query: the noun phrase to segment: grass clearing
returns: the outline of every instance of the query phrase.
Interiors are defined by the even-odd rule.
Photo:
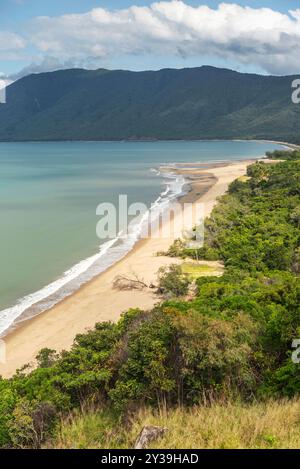
[[[222,264],[217,262],[213,262],[209,263],[209,262],[204,263],[196,262],[185,262],[181,264],[182,272],[190,277],[190,279],[195,280],[200,277],[207,276],[221,276],[224,270]]]
[[[169,428],[165,436],[151,445],[150,449],[276,449],[281,448],[294,449],[300,447],[300,399],[294,399],[247,405],[238,403],[230,404],[215,404],[210,407],[196,407],[189,409],[177,408],[173,410],[157,412],[147,409],[141,410],[133,421],[129,430],[109,416],[107,412],[90,412],[84,415],[76,414],[61,424],[57,439],[54,443],[55,448],[112,448],[132,448],[137,436],[145,425],[155,425]]]
[[[248,182],[251,178],[247,176],[240,176],[238,179],[238,181],[243,182]]]

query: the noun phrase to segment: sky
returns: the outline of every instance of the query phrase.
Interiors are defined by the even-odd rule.
[[[170,0],[166,1],[124,0],[0,0],[0,86],[28,74],[74,67],[141,70],[190,67],[209,65],[229,68],[244,72],[280,75],[300,73],[300,0],[232,0],[222,2],[215,0]]]

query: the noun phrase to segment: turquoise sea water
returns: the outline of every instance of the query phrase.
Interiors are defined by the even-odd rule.
[[[52,295],[52,301],[44,300],[39,310],[46,308],[115,261],[123,253],[132,247],[134,240],[123,246],[118,245],[118,249],[108,249],[108,245],[99,257],[100,240],[96,237],[96,206],[102,202],[111,202],[117,205],[119,194],[128,194],[128,202],[143,202],[149,206],[166,188],[166,181],[150,168],[157,168],[164,163],[187,162],[209,162],[223,160],[236,160],[262,156],[266,151],[278,148],[275,144],[252,142],[219,142],[74,142],[52,143],[0,143],[0,211],[1,219],[0,242],[0,332],[6,329],[26,308],[37,301]],[[171,187],[173,192],[182,190],[181,181],[173,181]],[[60,295],[55,299],[58,290]]]

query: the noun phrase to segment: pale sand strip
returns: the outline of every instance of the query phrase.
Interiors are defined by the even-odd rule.
[[[140,241],[128,255],[108,270],[85,285],[79,290],[51,309],[32,319],[27,320],[5,337],[6,351],[6,364],[0,366],[0,376],[9,377],[19,368],[27,363],[34,363],[34,358],[42,348],[47,347],[59,351],[70,348],[76,335],[94,327],[96,322],[107,321],[115,321],[120,317],[121,313],[133,307],[148,309],[154,306],[158,302],[158,298],[151,290],[139,291],[120,291],[112,288],[113,282],[117,275],[131,276],[133,272],[147,283],[155,282],[159,267],[175,262],[168,257],[156,257],[157,251],[166,251],[174,240],[180,237],[182,232],[181,222],[175,218],[173,225],[174,229],[170,237],[162,239],[152,238]],[[195,174],[204,174],[208,173],[216,178],[215,182],[209,190],[199,198],[198,192],[201,188],[195,181],[193,191],[184,200],[203,203],[205,216],[209,215],[218,197],[225,193],[230,182],[244,174],[249,161],[245,161],[203,170],[186,171]]]

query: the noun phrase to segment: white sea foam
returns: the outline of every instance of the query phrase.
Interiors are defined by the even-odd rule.
[[[78,263],[63,274],[62,277],[34,293],[28,295],[18,301],[16,305],[0,311],[0,336],[4,336],[12,326],[37,315],[42,312],[50,308],[65,298],[73,293],[85,283],[106,270],[111,266],[124,257],[134,246],[140,237],[144,226],[148,219],[149,210],[142,218],[135,223],[131,224],[130,230],[126,236],[121,233],[114,239],[108,241],[101,245],[98,253]],[[170,172],[162,172],[158,169],[151,169],[159,176],[163,176],[166,188],[152,205],[151,209],[159,208],[162,209],[167,208],[171,201],[184,194],[184,188],[186,181],[183,176],[174,174],[170,167]]]

